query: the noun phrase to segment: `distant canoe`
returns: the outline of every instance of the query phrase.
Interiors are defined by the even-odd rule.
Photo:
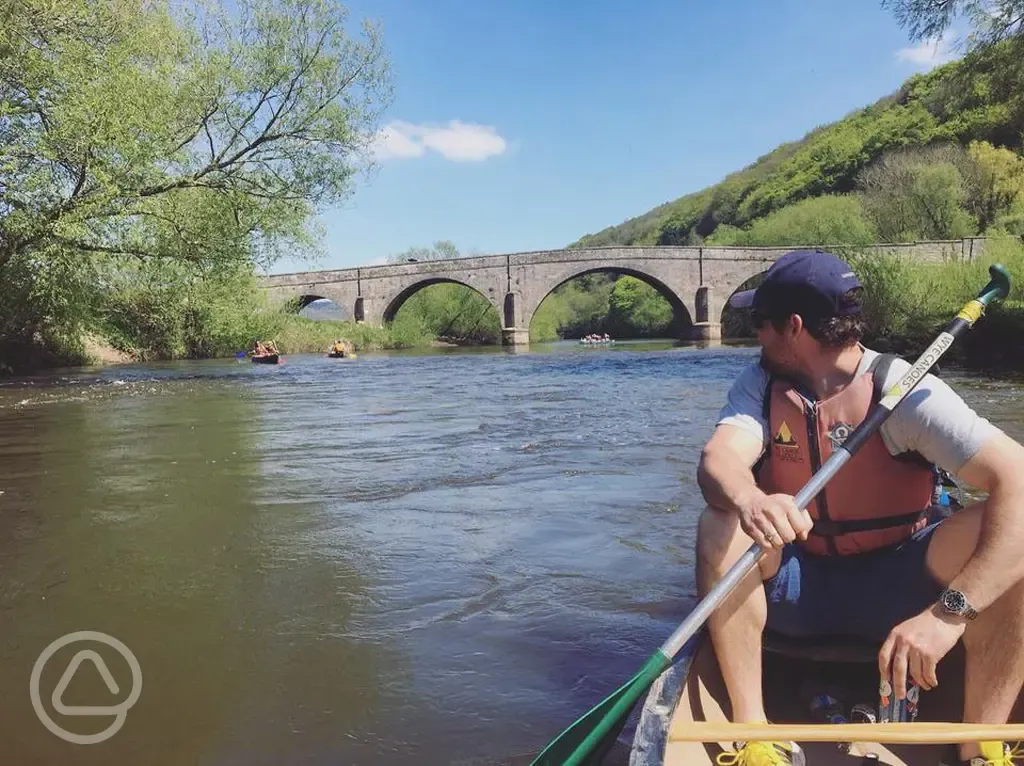
[[[280,355],[277,353],[271,353],[273,354],[255,355],[251,357],[252,362],[258,364],[279,364],[280,360]]]

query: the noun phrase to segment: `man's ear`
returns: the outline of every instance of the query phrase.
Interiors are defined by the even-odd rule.
[[[786,325],[786,331],[794,338],[798,337],[801,332],[804,328],[804,324],[801,315],[795,313],[791,313],[788,318]]]

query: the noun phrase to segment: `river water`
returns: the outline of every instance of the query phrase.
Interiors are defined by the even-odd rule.
[[[694,600],[691,548],[700,499],[694,480],[696,461],[731,380],[757,353],[754,347],[627,343],[601,349],[554,343],[518,353],[500,349],[364,354],[352,361],[293,355],[277,368],[229,360],[107,367],[47,375],[0,385],[0,745],[5,764],[267,765],[525,763],[559,731],[624,681],[676,626]],[[943,372],[970,403],[1020,439],[1024,434],[1021,382]],[[32,702],[33,667],[50,643],[75,631],[99,631],[124,643],[138,663],[139,678],[116,650],[95,641],[68,644],[51,653],[38,676],[38,703],[59,731],[88,736],[122,723],[105,741],[70,744],[45,728]],[[74,715],[76,706],[113,706],[127,698],[138,680],[142,691],[126,715]]]

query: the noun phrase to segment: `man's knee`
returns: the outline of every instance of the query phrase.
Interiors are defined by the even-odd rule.
[[[706,506],[699,517],[697,535],[697,554],[699,559],[706,563],[717,567],[727,558],[730,551],[736,547],[738,537],[745,537],[740,527],[738,517],[734,514],[710,506]]]
[[[706,574],[722,575],[754,542],[741,528],[739,518],[736,514],[706,505],[699,518],[697,534],[697,568],[699,581]],[[781,561],[781,554],[779,550],[765,551],[758,564],[761,579],[769,579],[778,571]]]

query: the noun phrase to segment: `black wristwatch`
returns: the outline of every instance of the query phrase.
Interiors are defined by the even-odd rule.
[[[949,614],[962,617],[969,621],[974,619],[978,616],[976,610],[970,606],[964,593],[958,590],[947,588],[941,594],[939,598],[939,604],[943,611]]]

